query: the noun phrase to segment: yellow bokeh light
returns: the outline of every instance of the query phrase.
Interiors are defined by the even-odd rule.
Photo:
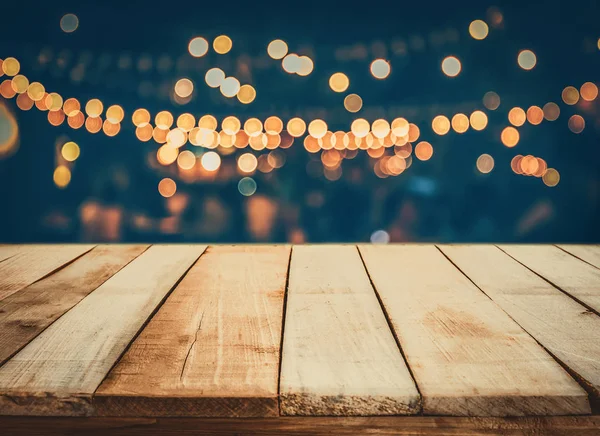
[[[223,131],[228,135],[233,135],[237,134],[240,130],[241,126],[241,122],[237,117],[233,116],[228,116],[222,120],[221,126]]]
[[[63,16],[60,21],[60,26],[64,33],[71,33],[75,31],[78,27],[79,25],[79,20],[77,16],[74,14],[70,13]]]
[[[430,159],[433,155],[433,148],[432,146],[429,142],[425,141],[420,141],[416,146],[414,151],[415,155],[418,159],[422,161],[426,161]]]
[[[220,87],[225,79],[225,75],[224,71],[219,68],[210,68],[205,75],[205,80],[208,86],[212,88],[216,88]]]
[[[35,101],[39,101],[43,99],[45,95],[45,89],[43,85],[38,82],[34,82],[29,85],[27,89],[27,93],[32,100]]]
[[[179,128],[185,132],[189,132],[194,128],[196,123],[195,118],[192,114],[188,113],[184,113],[179,116],[176,123],[178,128]]]
[[[369,123],[366,119],[360,118],[353,121],[351,125],[351,131],[355,137],[359,138],[363,138],[367,136],[371,127]]]
[[[262,122],[257,118],[249,118],[244,124],[244,130],[246,134],[250,137],[255,137],[259,136],[262,132],[262,127],[263,129]]]
[[[55,184],[58,188],[62,189],[68,186],[71,180],[71,172],[68,167],[63,165],[58,165],[53,174],[53,179]]]
[[[312,72],[314,68],[314,64],[312,60],[307,56],[300,56],[299,59],[300,64],[298,69],[296,73],[300,76],[307,76]]]
[[[383,139],[384,138],[390,133],[391,129],[390,125],[386,120],[382,119],[377,119],[379,120],[374,121],[371,128],[372,130],[373,135],[377,138]]]
[[[92,99],[87,102],[87,103],[85,107],[85,110],[88,116],[94,118],[99,117],[102,113],[103,109],[103,105],[101,101],[98,99]]]
[[[184,170],[189,170],[193,168],[195,166],[196,162],[196,157],[193,152],[189,151],[190,150],[186,150],[181,152],[177,158],[177,163],[180,168]]]
[[[585,120],[579,115],[574,115],[572,116],[571,116],[568,122],[568,126],[571,131],[576,134],[578,134],[582,132],[585,128]]]
[[[211,115],[203,115],[199,120],[198,125],[201,129],[216,130],[218,125],[217,121],[215,117]]]
[[[537,62],[536,55],[530,50],[522,50],[518,55],[518,63],[521,68],[525,70],[530,70],[534,68]]]
[[[51,111],[55,111],[60,110],[63,106],[64,102],[62,96],[59,94],[54,92],[47,95],[44,100],[46,108]],[[66,115],[68,116],[75,115],[80,112],[80,108],[79,103],[75,100],[78,103],[70,103],[75,106],[68,111],[67,113],[67,109],[64,109]],[[76,110],[75,107],[79,107]]]
[[[157,127],[164,130],[172,127],[174,120],[173,115],[168,111],[160,111],[155,117],[155,123],[156,127]]]
[[[586,101],[592,101],[596,99],[598,95],[598,88],[594,83],[590,82],[586,82],[581,86],[580,91],[581,98]]]
[[[249,153],[244,153],[239,157],[237,162],[239,170],[244,173],[251,173],[255,171],[257,167],[258,163],[257,158],[253,154]]]
[[[449,56],[444,58],[442,62],[441,66],[443,73],[449,77],[454,77],[458,76],[461,71],[462,67],[461,63],[459,59],[453,56]]]
[[[470,124],[473,129],[479,131],[485,129],[488,123],[488,118],[486,114],[484,112],[480,111],[474,111],[470,116]]]
[[[381,80],[387,78],[391,71],[390,63],[383,59],[376,59],[371,63],[370,68],[371,74],[376,78]]]
[[[474,20],[469,27],[469,32],[472,37],[477,40],[482,40],[487,37],[489,32],[489,28],[487,24],[482,20]]]
[[[193,82],[189,79],[183,78],[176,82],[174,87],[174,91],[176,95],[182,98],[186,98],[190,96],[193,92],[194,88]]]
[[[217,54],[225,54],[229,52],[231,50],[232,46],[232,41],[228,36],[224,35],[219,35],[221,36],[216,37],[214,41],[213,42],[213,48]]]
[[[179,148],[185,145],[187,141],[187,136],[185,132],[178,128],[174,128],[176,129],[171,130],[167,133],[166,140],[168,144],[175,148]]]
[[[339,72],[332,75],[329,80],[329,85],[332,90],[339,93],[347,90],[349,86],[349,78],[343,73]]]
[[[501,140],[504,145],[508,147],[513,147],[517,145],[519,141],[520,137],[519,133],[517,129],[513,127],[506,127],[501,134]]]
[[[293,137],[300,137],[305,133],[306,129],[306,123],[300,118],[296,117],[289,120],[287,124],[287,130],[289,134]]]
[[[444,135],[448,133],[450,129],[450,121],[447,117],[442,115],[437,115],[432,121],[432,129],[436,134],[440,135]]]
[[[8,158],[18,151],[19,147],[19,126],[13,113],[0,100],[0,160]]]
[[[61,153],[62,156],[66,161],[71,162],[75,161],[80,155],[80,149],[78,145],[74,142],[67,142],[62,146]]]
[[[328,127],[325,121],[318,119],[314,119],[316,120],[311,121],[308,126],[308,131],[310,135],[318,139],[324,137],[327,132]]]
[[[291,74],[296,73],[300,70],[302,66],[302,62],[299,56],[295,52],[287,55],[283,58],[282,65],[283,69],[287,72]]]
[[[349,112],[354,113],[359,112],[362,107],[363,103],[362,99],[359,95],[355,94],[350,94],[344,98],[344,105],[345,109]]]
[[[152,137],[153,133],[153,129],[151,125],[149,124],[145,124],[145,125],[140,127],[136,127],[136,129],[135,133],[137,138],[141,141],[145,142],[149,141]]]
[[[403,118],[397,118],[393,120],[391,124],[392,132],[395,136],[400,138],[408,135],[410,126],[407,120]]]
[[[484,106],[489,110],[496,110],[500,105],[500,98],[498,94],[492,91],[488,91],[484,96],[483,101]]]
[[[74,98],[70,98],[65,101],[64,100],[63,109],[64,113],[68,116],[72,116],[77,114],[81,109],[81,106],[78,100]]]
[[[521,126],[526,122],[527,118],[525,111],[522,108],[518,107],[514,107],[509,111],[508,118],[509,122],[513,125],[517,127]]]
[[[210,151],[204,154],[201,159],[201,164],[204,169],[208,171],[217,171],[221,164],[221,159],[219,155],[215,152]]]
[[[544,117],[544,114],[543,109],[537,106],[531,106],[527,111],[527,119],[531,125],[538,125],[543,121]]]
[[[288,52],[288,45],[282,40],[278,39],[270,42],[267,48],[268,55],[272,58],[278,60],[284,58]]]
[[[238,79],[234,77],[226,77],[222,82],[220,88],[221,93],[226,97],[231,98],[237,95],[240,90],[240,83]]]
[[[546,186],[551,187],[557,186],[560,180],[560,175],[558,171],[556,169],[552,168],[548,168],[542,178],[543,181]]]
[[[35,104],[37,108],[41,111],[47,111],[48,109],[48,105],[47,107],[46,100],[48,99],[49,95],[46,91],[43,96],[40,100],[35,101]],[[62,97],[61,99],[61,107],[62,105]],[[51,102],[51,99],[47,101]]]
[[[150,122],[151,116],[148,110],[142,108],[137,110],[133,112],[132,119],[133,124],[137,127],[143,127],[149,124]]]
[[[19,94],[25,93],[27,90],[30,82],[29,82],[28,78],[23,75],[16,75],[12,80],[12,87],[15,92]]]
[[[459,113],[455,115],[454,115],[451,122],[452,128],[458,133],[465,133],[468,129],[470,125],[469,119],[465,114]]]
[[[256,91],[254,87],[248,84],[244,84],[246,85],[241,86],[238,92],[237,93],[237,97],[240,102],[244,104],[248,104],[252,102],[256,97]]]
[[[208,51],[209,46],[207,40],[202,37],[195,37],[189,42],[188,49],[189,53],[194,57],[198,58],[204,56]]]
[[[549,102],[544,105],[543,109],[544,117],[549,121],[554,121],[558,118],[560,114],[560,110],[559,106],[555,103],[553,102]]]
[[[283,122],[279,117],[275,116],[271,116],[265,120],[264,127],[265,132],[270,135],[280,134],[283,129]]]
[[[107,109],[106,114],[106,119],[110,122],[114,124],[120,123],[123,120],[124,116],[124,111],[122,107],[118,105],[112,105]]]
[[[176,192],[177,188],[176,182],[169,178],[164,178],[159,182],[158,186],[158,190],[161,196],[165,198],[169,198],[173,196]]]
[[[2,64],[2,69],[4,73],[8,76],[15,76],[19,73],[20,69],[20,64],[18,60],[13,57],[9,57],[5,59],[4,60]]]
[[[579,92],[575,87],[571,86],[567,86],[563,91],[562,94],[562,98],[565,104],[570,105],[575,105],[579,100]]]
[[[476,162],[476,166],[479,171],[484,174],[490,173],[493,170],[494,166],[494,160],[492,156],[488,154],[483,154],[478,157],[478,158]]]
[[[164,166],[170,165],[176,161],[178,157],[179,153],[179,149],[175,148],[168,144],[165,144],[160,147],[157,152],[157,159],[160,164]]]

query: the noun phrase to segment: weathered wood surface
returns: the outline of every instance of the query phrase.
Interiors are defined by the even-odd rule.
[[[443,245],[439,247],[461,271],[467,275],[476,285],[554,356],[567,367],[593,396],[597,403],[600,398],[600,317],[593,313],[510,257],[496,247],[488,245]]]
[[[128,345],[155,309],[182,276],[204,251],[205,246],[153,246],[103,284],[50,326],[0,368],[0,414],[59,415],[92,415],[91,396]]]
[[[593,245],[571,244],[561,244],[557,246],[565,251],[586,262],[600,269],[600,245]]]
[[[290,250],[290,246],[220,246],[209,248],[172,293],[98,390],[96,397],[97,413],[112,416],[273,416],[278,416],[278,386],[281,333],[284,297]]]
[[[600,313],[600,269],[594,267],[554,246],[544,245],[500,245],[499,248],[554,285],[594,311],[598,314]]]
[[[0,301],[0,365],[33,339],[48,326],[145,250],[148,246],[108,245],[104,245],[96,247],[70,264],[44,279],[38,281]]]
[[[32,246],[24,246],[0,263],[0,300],[5,298],[38,280],[50,274],[93,248],[93,245],[34,245]]]
[[[586,392],[573,380],[561,366],[503,311],[476,287],[432,245],[412,245],[408,246],[361,246],[360,249],[371,278],[388,314],[422,396],[424,414],[432,415],[500,416],[585,414],[591,412]]]
[[[402,436],[406,435],[457,436],[473,436],[477,435],[512,436],[534,435],[555,436],[597,436],[600,432],[600,416],[556,417],[484,418],[405,416],[393,417],[293,417],[230,419],[205,418],[90,418],[0,417],[0,428],[9,435],[40,436],[76,435],[87,436],[103,435],[125,436],[234,435],[259,435],[263,436],[302,435],[342,435],[355,436],[359,435]]]
[[[370,283],[356,248],[352,246],[294,246],[292,253],[287,301],[280,386],[281,412],[287,415],[365,415],[414,414],[420,411],[419,396]]]

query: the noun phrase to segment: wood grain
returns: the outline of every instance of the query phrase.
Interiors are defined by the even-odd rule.
[[[136,245],[102,245],[96,247],[70,264],[44,279],[38,281],[0,301],[0,365],[33,339],[49,325],[89,294],[124,266],[144,251],[148,246]]]
[[[418,393],[367,276],[355,246],[294,246],[291,261],[284,333],[280,389],[281,412],[286,415],[380,415],[417,413],[420,408]]]
[[[26,246],[20,245],[3,244],[1,245],[0,246],[0,262],[1,262],[13,256],[23,249],[23,247],[27,247]]]
[[[0,368],[0,414],[51,415],[88,415],[92,413],[91,396],[128,345],[166,295],[201,254],[206,246],[161,245],[153,246],[103,284],[50,326]]]
[[[0,300],[3,299],[51,273],[71,261],[92,249],[95,245],[35,245],[33,246],[24,246],[16,250],[11,256],[0,263]]]
[[[593,396],[596,401],[600,400],[600,317],[591,312],[507,255],[496,247],[489,245],[443,245],[438,247],[484,292],[522,327],[567,367]]]
[[[586,392],[531,337],[476,287],[433,246],[412,245],[408,246],[360,246],[367,269],[384,305],[421,393],[424,413],[430,415],[504,416],[580,414],[591,413]]]
[[[546,245],[499,245],[499,248],[533,271],[541,276],[563,291],[595,311],[600,314],[600,270],[576,258],[557,247]]]
[[[279,361],[284,296],[290,252],[290,246],[220,246],[209,248],[169,297],[98,390],[95,399],[99,414],[114,416],[223,416],[238,417],[277,416]]]
[[[208,418],[90,418],[0,417],[0,427],[9,435],[42,436],[55,436],[60,435],[103,436],[108,434],[112,436],[205,435],[209,436],[222,435],[251,435],[272,436],[293,435],[342,435],[355,436],[359,435],[402,436],[406,435],[459,436],[489,435],[508,436],[597,436],[600,432],[600,416],[589,416],[488,418],[396,416],[393,417],[293,417],[230,419]]]
[[[600,245],[593,245],[571,244],[561,244],[557,246],[565,251],[590,264],[600,269]]]

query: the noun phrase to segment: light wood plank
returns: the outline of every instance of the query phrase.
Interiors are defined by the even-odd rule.
[[[91,396],[128,345],[155,309],[182,276],[203,252],[205,246],[167,245],[153,246],[107,281],[49,327],[0,368],[0,414],[49,415],[88,415],[92,413]]]
[[[36,245],[28,247],[24,245],[22,249],[18,248],[16,252],[10,257],[0,263],[0,300],[5,298],[53,272],[67,263],[82,255],[93,248],[95,245]]]
[[[294,246],[291,261],[284,334],[280,389],[281,413],[288,415],[371,415],[414,414],[420,410],[419,395],[370,283],[357,250],[355,246]]]
[[[13,245],[7,244],[4,244],[0,245],[0,262],[1,262],[13,256],[23,249],[23,245],[11,244]]]
[[[102,245],[96,247],[92,250],[57,272],[11,295],[0,302],[0,365],[33,339],[49,325],[89,294],[124,266],[144,251],[148,246],[136,245]]]
[[[432,245],[413,245],[409,246],[360,246],[368,271],[386,309],[421,393],[424,413],[430,415],[504,416],[582,414],[591,412],[587,394],[565,371],[561,366],[503,311],[477,288]]]
[[[600,314],[600,270],[574,257],[555,246],[543,245],[499,245],[499,248],[559,288]]]
[[[571,244],[559,244],[558,247],[569,253],[590,264],[596,267],[596,268],[600,268],[600,245],[593,245]]]
[[[574,373],[576,377],[593,396],[596,401],[600,400],[600,317],[588,310],[494,246],[490,245],[443,245],[439,247],[469,278],[542,345]]]
[[[94,399],[99,414],[113,416],[218,416],[241,417],[278,416],[278,390],[279,360],[284,296],[290,251],[290,246],[221,246],[209,248],[169,297],[98,390]]]

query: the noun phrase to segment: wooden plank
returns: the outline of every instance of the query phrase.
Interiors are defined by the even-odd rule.
[[[23,249],[23,245],[19,245],[13,244],[14,245],[7,244],[3,244],[1,245],[0,246],[0,262],[1,262],[13,256]]]
[[[518,436],[526,435],[597,436],[600,431],[600,416],[582,416],[495,418],[400,416],[391,417],[293,417],[230,419],[207,418],[94,418],[0,417],[0,426],[8,435],[41,436],[71,435],[102,436],[109,434],[113,436],[204,435],[210,436],[221,435],[267,436],[296,435],[346,435],[350,436],[363,435],[373,435],[402,436],[406,435],[459,436],[490,435],[505,436],[509,435]]]
[[[432,245],[412,245],[408,246],[360,246],[367,269],[384,305],[421,393],[424,413],[430,415],[505,416],[580,414],[591,413],[586,392],[535,341],[504,312],[477,288]]]
[[[1,300],[44,277],[71,261],[92,249],[95,245],[37,245],[18,250],[10,257],[0,263],[0,300]]]
[[[420,409],[419,395],[389,327],[355,246],[294,246],[291,261],[284,333],[280,389],[281,412],[286,415],[381,415],[418,413]]]
[[[565,251],[590,264],[596,267],[596,268],[600,268],[600,245],[592,245],[570,244],[561,244],[557,246]]]
[[[0,414],[49,415],[88,415],[92,413],[91,396],[128,345],[166,295],[201,254],[206,246],[166,245],[153,246],[107,281],[49,327],[0,368]]]
[[[557,287],[596,312],[600,314],[600,270],[574,257],[555,246],[543,245],[500,245],[499,248],[536,273],[543,277]]]
[[[461,269],[474,283],[554,356],[562,362],[593,397],[596,401],[600,401],[600,317],[588,310],[494,246],[490,245],[443,245],[439,247],[457,267]]]
[[[290,250],[290,246],[221,246],[209,248],[169,297],[98,390],[94,400],[100,415],[117,416],[220,416],[241,417],[278,416],[278,390],[279,360],[284,297]]]
[[[33,339],[48,326],[99,286],[124,266],[144,251],[148,246],[136,245],[102,245],[96,247],[69,265],[44,279],[40,280],[0,301],[0,365]]]

